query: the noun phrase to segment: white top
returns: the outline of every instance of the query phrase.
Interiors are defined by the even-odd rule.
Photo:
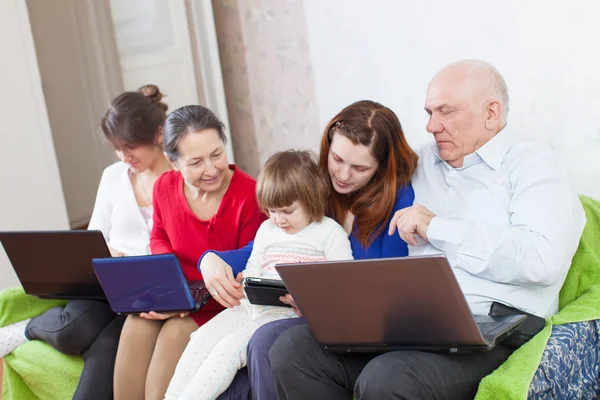
[[[412,180],[415,196],[415,204],[422,204],[436,215],[431,221],[427,233],[430,243],[408,248],[411,255],[445,254],[474,314],[487,314],[493,300],[542,317],[547,317],[555,313],[558,307],[558,294],[565,279],[578,244],[586,221],[582,205],[572,189],[565,170],[549,147],[538,143],[512,142],[503,130],[476,152],[465,157],[463,167],[455,169],[440,159],[437,145],[433,144],[421,150],[418,168]]]
[[[274,268],[275,264],[288,263],[315,262],[330,260],[353,260],[350,242],[347,234],[342,227],[330,218],[325,217],[319,222],[313,222],[300,231],[294,234],[289,234],[280,228],[270,219],[263,222],[259,228],[255,237],[252,252],[245,269],[243,273],[244,277],[251,276],[272,279],[280,279],[279,275]]]
[[[153,207],[151,206],[147,206],[145,207],[139,207],[139,209],[146,224],[148,228],[149,233],[150,232],[152,231],[153,221]]]
[[[150,254],[149,246],[151,225],[147,223],[137,203],[130,178],[128,165],[122,162],[117,162],[106,168],[103,173],[98,189],[94,208],[88,229],[102,231],[108,245],[112,248],[129,256]]]

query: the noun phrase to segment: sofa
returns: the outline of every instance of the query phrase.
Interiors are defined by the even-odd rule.
[[[558,314],[548,319],[544,330],[516,352],[496,371],[482,380],[476,399],[590,399],[600,397],[600,202],[581,196],[581,200],[586,212],[587,224],[560,297],[560,310]],[[74,392],[83,367],[82,357],[64,355],[43,342],[33,341],[22,345],[4,359],[3,400],[23,400],[27,399],[60,400],[71,398]],[[42,300],[26,295],[21,288],[0,291],[0,327],[38,315],[50,308],[65,303],[60,301]]]

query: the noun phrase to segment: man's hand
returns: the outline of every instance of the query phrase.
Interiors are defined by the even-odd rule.
[[[400,210],[395,213],[390,223],[388,234],[391,235],[397,230],[402,240],[413,246],[417,246],[418,242],[416,236],[418,235],[424,240],[428,242],[427,234],[427,230],[431,221],[435,215],[426,208],[420,205],[414,205]]]
[[[152,311],[151,311],[147,313],[140,313],[140,317],[145,319],[152,320],[164,320],[175,317],[180,316],[178,317],[183,318],[185,317],[189,314],[188,312],[180,313],[174,312],[176,313],[159,313]]]
[[[288,305],[292,306],[293,311],[300,317],[302,317],[302,314],[298,308],[293,298],[290,294],[286,294],[286,296],[282,296],[278,299],[282,302]]]
[[[215,300],[225,307],[230,308],[237,306],[241,304],[239,300],[243,298],[244,294],[241,282],[243,278],[240,272],[237,277],[233,276],[232,268],[214,253],[208,253],[203,258],[201,262],[200,267],[206,287]]]

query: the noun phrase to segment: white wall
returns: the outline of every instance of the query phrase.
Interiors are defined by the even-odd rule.
[[[108,0],[64,0],[58,1],[26,0],[50,124],[52,132],[67,209],[70,226],[76,228],[88,223],[93,209],[97,188],[103,169],[117,160],[114,151],[107,145],[99,132],[100,120],[111,100],[123,90],[115,42],[113,37]]]
[[[1,0],[0,5],[0,46],[2,53],[0,60],[0,87],[2,91],[0,98],[0,177],[0,230],[55,229],[68,229],[67,214],[46,110],[28,16],[25,2],[18,0]],[[3,249],[0,249],[0,289],[12,286],[18,283]]]
[[[437,70],[448,63],[466,58],[481,58],[494,64],[506,78],[511,99],[509,122],[512,130],[527,139],[551,142],[567,166],[577,191],[600,199],[600,157],[594,157],[600,150],[600,54],[598,50],[600,3],[594,0],[580,0],[569,2],[562,0],[510,0],[494,3],[471,0],[444,1],[440,0],[403,1],[374,0],[304,0],[321,126],[325,125],[340,109],[354,101],[362,99],[376,100],[393,109],[399,116],[409,141],[414,148],[432,139],[425,129],[426,115],[423,110],[426,86]]]
[[[186,13],[186,6],[183,1],[142,0],[110,0],[110,7],[115,31],[115,35],[125,90],[134,90],[145,84],[156,84],[167,97],[163,100],[168,104],[171,111],[188,104],[199,104],[198,88],[194,78],[193,65],[188,24]]]
[[[199,88],[199,104],[203,105],[215,113],[225,126],[225,133],[227,138],[226,149],[229,163],[235,163],[232,140],[221,66],[212,2],[204,0],[192,0],[187,8],[193,59],[195,77]]]
[[[169,112],[186,105],[201,104],[210,108],[226,125],[226,135],[230,138],[227,115],[211,1],[205,0],[181,1],[147,0],[109,0],[124,87],[127,90],[135,90],[144,84],[156,84],[166,97],[162,100],[169,106]],[[231,140],[228,140],[226,148],[230,162],[234,162]]]

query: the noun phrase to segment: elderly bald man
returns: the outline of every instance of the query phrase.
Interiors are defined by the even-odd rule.
[[[429,116],[426,128],[436,141],[421,150],[418,168],[412,182],[415,193],[415,205],[397,212],[389,228],[389,234],[399,234],[409,245],[410,255],[446,254],[473,314],[487,315],[493,301],[527,313],[537,322],[557,312],[559,291],[566,276],[585,224],[585,213],[571,187],[565,170],[549,146],[513,140],[520,132],[511,133],[508,125],[509,97],[504,79],[492,65],[479,60],[465,60],[446,66],[435,75],[427,89],[425,109]],[[489,352],[470,355],[451,355],[410,351],[396,351],[383,354],[341,355],[328,352],[317,343],[307,325],[289,329],[277,340],[270,353],[278,399],[351,399],[353,395],[358,399],[465,399],[474,397],[480,380],[502,364],[515,349],[500,344]]]

